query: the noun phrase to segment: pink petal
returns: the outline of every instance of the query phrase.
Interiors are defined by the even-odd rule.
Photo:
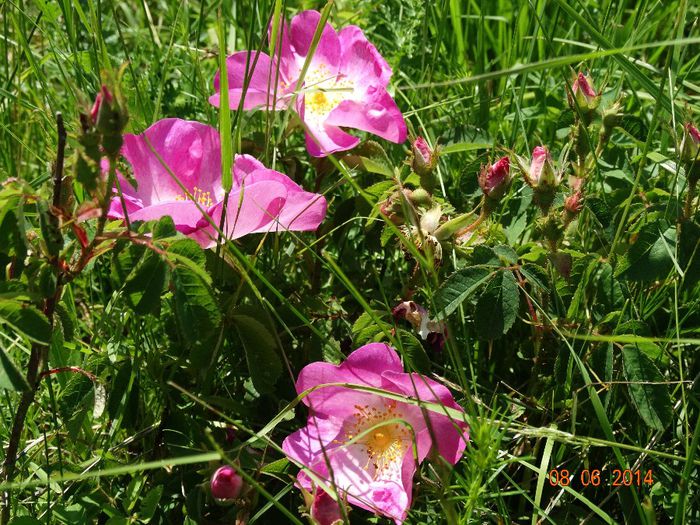
[[[309,52],[313,38],[321,18],[320,12],[313,10],[307,10],[296,15],[292,20],[289,35],[290,49],[295,56],[297,67],[302,68]],[[340,61],[340,43],[337,33],[330,24],[326,23],[323,29],[321,37],[309,65],[309,71],[323,69],[327,71],[329,77],[333,77],[337,74]]]
[[[114,219],[124,219],[124,211],[120,197],[117,195],[111,199],[108,211],[108,217]],[[131,215],[143,207],[141,201],[123,191],[124,204],[126,205],[126,212],[131,219]],[[122,184],[121,187],[124,188],[128,184]]]
[[[463,412],[462,408],[455,402],[451,393],[446,387],[420,374],[414,373],[399,373],[391,371],[383,374],[385,381],[383,388],[390,390],[397,388],[406,395],[426,402],[437,403],[449,408]],[[468,441],[468,426],[463,422],[445,414],[428,410],[428,417],[432,431],[430,435],[436,437],[438,452],[450,463],[455,464],[459,461]],[[423,415],[419,424],[423,427],[428,427]]]
[[[377,50],[374,45],[369,42],[359,27],[351,25],[343,28],[338,34],[342,52],[340,74],[351,78],[356,86],[360,86],[365,89],[369,86],[375,86],[384,88],[388,85],[392,72],[391,68]]]
[[[292,50],[290,35],[290,24],[281,14],[280,18],[278,39],[275,43],[275,47],[273,55],[280,63],[280,67],[281,79],[289,84],[293,90],[299,76],[301,65],[297,65],[297,58],[295,54]],[[268,38],[271,43],[272,40],[272,20],[268,28]]]
[[[251,155],[245,154],[236,154],[234,159],[233,174],[236,184],[240,186],[244,180],[247,180],[249,184],[256,181],[248,177],[249,175],[258,170],[262,170],[267,169],[261,162]]]
[[[298,393],[321,384],[336,382],[345,382],[354,384],[378,387],[382,384],[382,374],[389,371],[399,373],[404,371],[399,357],[393,349],[384,343],[370,343],[359,348],[351,353],[344,362],[338,365],[322,362],[314,362],[304,367],[299,374],[296,384],[296,389]]]
[[[229,196],[225,223],[223,229],[226,239],[236,239],[248,234],[256,232],[276,219],[286,200],[287,191],[284,185],[271,181],[262,183],[247,185],[243,188],[232,191]],[[198,224],[199,232],[191,236],[204,247],[208,248],[216,245],[217,233],[206,218],[202,218]],[[209,212],[214,223],[218,226],[221,222],[223,207],[223,200],[213,206]]]
[[[325,121],[326,126],[340,126],[358,129],[372,133],[392,142],[401,143],[406,140],[407,128],[402,114],[389,94],[382,88],[372,88],[368,91],[367,96],[363,101],[347,100],[343,101],[334,109],[330,113]]]
[[[300,97],[297,101],[297,111],[301,119],[305,124],[307,129],[305,137],[307,149],[312,156],[317,157],[323,157],[338,151],[344,151],[355,147],[361,140],[347,133],[335,126],[330,126],[312,119],[305,119],[305,105],[304,98]]]
[[[238,185],[256,183],[266,181],[274,181],[284,185],[288,193],[286,202],[277,219],[260,231],[277,231],[281,230],[304,231],[311,231],[316,230],[326,215],[327,204],[326,199],[322,195],[304,191],[301,187],[284,174],[264,167],[264,165],[250,155],[237,155],[234,165],[234,176]]]
[[[266,53],[243,51],[235,53],[227,58],[227,67],[229,94],[229,107],[233,110],[237,109],[244,92],[245,77],[247,72],[249,80],[243,103],[243,110],[251,110],[259,107],[272,108],[275,101],[274,109],[284,109],[288,105],[290,92],[294,88],[286,84],[277,70],[277,65]],[[220,71],[217,71],[214,81],[215,94],[209,98],[209,102],[219,108],[220,98]],[[279,86],[275,83],[279,80]]]
[[[329,483],[335,482],[336,488],[343,492],[349,503],[372,512],[393,518],[399,525],[405,519],[411,500],[412,487],[416,466],[409,450],[402,458],[398,458],[395,467],[384,471],[375,471],[365,445],[357,443],[335,448],[327,456],[333,476],[332,480],[326,477]],[[311,468],[318,474],[327,469],[323,458],[319,457],[319,463]]]
[[[323,417],[310,416],[306,427],[301,428],[287,437],[283,442],[282,447],[285,454],[292,459],[304,465],[311,465],[317,463],[322,456],[324,448],[327,452],[331,449],[337,446],[336,439],[340,435],[344,421],[333,416]]]
[[[159,203],[144,207],[129,214],[130,221],[145,221],[158,220],[163,217],[170,216],[177,230],[186,234],[196,230],[198,222],[202,219],[203,215],[193,201],[182,201]]]
[[[221,186],[221,167],[219,137],[216,129],[201,123],[173,118],[159,120],[140,135],[128,134],[124,136],[124,145],[121,153],[131,166],[138,188],[134,189],[127,183],[122,185],[122,190],[141,200],[144,206],[184,198],[183,192],[172,176],[177,177],[185,188],[192,193],[196,185],[202,191],[209,191],[214,201],[224,196]]]
[[[314,362],[304,367],[300,372],[295,386],[299,394],[315,387],[336,383],[344,383],[379,388],[382,384],[382,373],[386,371],[402,372],[403,369],[399,358],[395,351],[383,343],[371,343],[353,351],[342,364],[338,365],[322,362]],[[303,400],[306,405],[311,407],[316,414],[331,414],[336,417],[343,418],[354,417],[357,405],[375,406],[383,404],[384,399],[372,393],[339,386],[323,386],[310,392]]]

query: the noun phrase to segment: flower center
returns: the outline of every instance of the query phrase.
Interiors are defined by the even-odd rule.
[[[344,100],[352,98],[352,93],[354,88],[353,84],[347,77],[332,73],[325,64],[318,64],[307,72],[304,79],[306,93],[305,96],[305,107],[308,117],[315,121],[322,122],[332,110]]]
[[[192,198],[191,200],[203,206],[210,207],[213,203],[210,191],[204,191],[196,186],[195,186],[191,193]],[[179,194],[175,196],[175,201],[183,201],[190,200],[190,197]]]
[[[329,98],[324,91],[315,91],[309,95],[306,101],[307,106],[312,113],[321,114],[325,114],[329,112],[332,108]]]
[[[381,424],[385,421],[400,418],[401,414],[396,411],[396,402],[390,401],[383,407],[371,407],[367,405],[356,405],[355,417],[345,437],[349,440],[359,435],[358,443],[365,446],[367,457],[367,463],[363,469],[369,471],[370,466],[373,467],[373,477],[385,476],[391,472],[400,472],[401,465],[404,455],[410,447],[411,435],[410,430],[404,425],[398,422],[390,422]]]

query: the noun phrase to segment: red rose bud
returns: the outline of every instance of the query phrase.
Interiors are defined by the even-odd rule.
[[[111,92],[104,83],[101,87],[101,93],[104,99],[107,104],[112,104],[114,100],[113,94]]]
[[[600,95],[596,93],[591,84],[591,79],[587,76],[580,72],[579,72],[572,85],[573,101],[569,95],[569,102],[572,108],[577,107],[581,113],[588,113],[594,110],[598,107],[600,100]]]
[[[570,214],[574,216],[580,212],[583,206],[583,196],[581,192],[577,190],[577,192],[569,196],[565,200],[565,210]]]
[[[318,488],[311,504],[310,515],[315,525],[335,525],[344,523],[341,509],[339,503],[332,498],[328,493]]]
[[[411,165],[412,169],[420,178],[420,183],[423,188],[429,192],[432,193],[437,185],[437,179],[434,174],[435,169],[437,165],[439,153],[437,148],[431,148],[426,141],[421,137],[417,137],[412,144],[412,158]]]
[[[700,145],[700,131],[691,123],[689,122],[684,125],[684,131],[681,146],[681,157],[684,162],[692,162],[698,160],[699,149]]]
[[[478,178],[479,184],[485,196],[494,201],[500,201],[507,191],[511,181],[510,172],[510,159],[505,155],[494,164],[482,168]]]
[[[240,495],[243,484],[243,480],[233,467],[226,465],[216,470],[212,476],[210,485],[211,489],[211,493],[214,498],[225,500],[236,499]]]
[[[421,176],[432,172],[436,168],[438,157],[438,150],[430,147],[425,139],[419,137],[414,140],[412,147],[413,158],[412,167],[414,172]]]
[[[93,125],[96,125],[98,115],[102,100],[102,93],[97,93],[92,107],[90,111],[90,119]]]
[[[95,100],[91,113],[91,117],[97,130],[102,134],[102,146],[107,156],[112,157],[116,156],[119,152],[123,143],[122,132],[128,121],[128,115],[125,108],[121,105],[118,98],[103,84],[101,90]]]

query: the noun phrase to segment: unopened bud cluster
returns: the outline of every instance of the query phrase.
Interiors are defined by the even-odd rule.
[[[122,133],[128,121],[128,114],[123,103],[119,99],[107,86],[103,85],[97,94],[89,111],[81,115],[81,133],[78,138],[83,150],[78,155],[76,165],[76,179],[91,193],[95,192],[99,187],[102,176],[102,172],[100,164],[102,157],[107,157],[109,163],[116,162],[123,143]],[[101,192],[107,194],[106,189],[101,187]]]

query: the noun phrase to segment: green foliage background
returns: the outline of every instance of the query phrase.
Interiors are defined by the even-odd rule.
[[[439,171],[444,208],[457,214],[474,210],[481,198],[476,176],[481,165],[509,151],[527,157],[534,146],[546,143],[556,157],[569,146],[574,117],[565,97],[575,70],[589,71],[602,96],[601,111],[619,103],[616,125],[589,174],[584,211],[567,231],[563,251],[572,263],[569,277],[562,276],[540,241],[531,189],[518,179],[485,229],[483,245],[466,252],[446,250],[441,266],[425,262],[413,278],[416,250],[383,223],[376,206],[395,185],[388,176],[307,156],[301,131],[285,133],[285,114],[233,114],[234,145],[282,171],[310,190],[323,192],[330,202],[328,217],[316,234],[255,236],[206,252],[176,232],[168,219],[138,227],[151,237],[150,245],[112,241],[70,283],[56,283],[55,260],[76,257],[78,242],[69,226],[58,231],[48,207],[57,142],[54,113],[62,112],[68,132],[66,171],[72,173],[80,120],[103,81],[118,78],[130,115],[127,131],[139,133],[161,117],[180,117],[217,125],[218,111],[207,102],[218,63],[217,19],[225,23],[228,51],[260,48],[270,14],[276,6],[290,17],[302,8],[323,8],[318,2],[33,0],[0,3],[0,178],[5,181],[0,192],[0,441],[7,443],[33,345],[46,350],[46,370],[66,369],[42,379],[28,414],[14,480],[0,481],[10,492],[15,525],[42,523],[230,523],[241,507],[249,513],[249,523],[302,523],[301,500],[279,446],[283,438],[305,422],[305,412],[294,405],[293,381],[301,367],[314,360],[336,361],[368,340],[387,340],[397,346],[409,367],[447,380],[470,421],[472,443],[452,473],[421,470],[409,523],[505,523],[697,523],[700,519],[698,475],[700,229],[696,202],[685,214],[688,166],[680,163],[681,124],[698,118],[700,91],[698,5],[688,1],[534,0],[336,1],[330,11],[333,25],[358,24],[393,67],[393,93],[413,132],[444,145]],[[390,314],[410,288],[419,302],[449,321],[449,341],[443,352],[434,352]],[[205,490],[212,471],[221,463],[236,460],[245,470],[251,490],[243,506],[221,506]],[[652,470],[654,483],[613,488],[613,469]],[[407,185],[406,145],[383,144],[389,157],[380,171],[399,167]],[[548,472],[565,469],[573,476],[570,487],[551,487]],[[578,477],[584,469],[601,469],[603,484],[583,487]],[[61,284],[63,288],[50,324],[40,310]],[[352,523],[389,523],[357,509],[350,514]],[[74,206],[87,199],[85,187],[74,182]]]

